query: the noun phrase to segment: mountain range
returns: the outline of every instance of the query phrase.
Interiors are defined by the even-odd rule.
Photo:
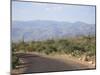
[[[92,34],[90,35],[95,35],[95,24],[89,24],[82,22],[73,22],[75,23],[67,22],[60,22],[56,21],[40,20],[35,20],[33,21],[12,21],[11,30],[11,36],[13,41],[18,41],[23,39],[23,37],[25,41],[35,40],[36,41],[40,40],[53,39],[67,37],[72,37],[86,35]]]

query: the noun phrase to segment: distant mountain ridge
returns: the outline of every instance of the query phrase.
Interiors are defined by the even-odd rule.
[[[76,23],[65,22],[51,21],[41,20],[37,20],[35,21],[12,21],[12,32],[11,30],[12,35],[12,39],[13,41],[17,41],[22,39],[24,36],[24,40],[28,41],[33,40],[41,40],[50,39],[55,38],[53,39],[57,38],[70,37],[72,37],[82,35],[88,35],[90,32],[92,36],[93,35],[95,34],[95,24],[89,24],[82,22],[74,22]]]

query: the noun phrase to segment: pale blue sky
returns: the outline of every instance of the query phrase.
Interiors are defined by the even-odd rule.
[[[28,2],[23,2],[13,1],[12,4],[12,20],[22,21],[37,20],[50,20],[59,21],[74,22],[80,21],[91,24],[95,24],[95,6],[83,6],[71,5],[55,4],[40,3]]]

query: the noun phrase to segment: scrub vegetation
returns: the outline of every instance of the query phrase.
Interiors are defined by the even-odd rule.
[[[22,41],[17,43],[12,43],[12,53],[13,51],[12,56],[13,54],[12,58],[13,68],[15,68],[15,66],[19,64],[19,60],[18,57],[16,57],[14,53],[19,52],[25,52],[23,53],[28,52],[32,52],[45,53],[46,55],[53,54],[58,54],[56,53],[61,54],[69,54],[75,57],[80,57],[84,56],[86,57],[85,60],[88,60],[95,59],[96,49],[95,37],[93,36],[79,36],[81,37],[67,38],[59,39],[55,39],[40,41],[34,41],[26,42]]]

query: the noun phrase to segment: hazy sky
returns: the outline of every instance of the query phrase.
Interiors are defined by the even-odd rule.
[[[13,1],[12,4],[12,20],[24,21],[33,20],[50,20],[61,21],[72,22],[81,21],[86,23],[95,24],[95,6],[84,6],[70,5],[52,4],[42,3],[26,2],[21,2]]]

